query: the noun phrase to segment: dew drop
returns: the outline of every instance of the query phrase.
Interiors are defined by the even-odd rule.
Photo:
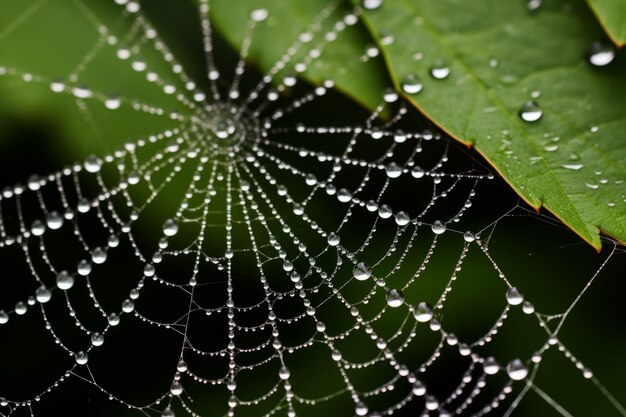
[[[562,164],[561,166],[566,169],[571,170],[577,171],[583,168],[585,166],[582,164],[578,163],[576,164]]]
[[[522,361],[518,359],[513,359],[507,366],[507,373],[509,377],[513,380],[521,380],[525,378],[528,374],[528,369]]]
[[[463,236],[465,241],[469,243],[473,242],[476,238],[474,234],[472,232],[468,231],[466,231]]]
[[[355,407],[355,414],[358,416],[363,416],[367,415],[368,411],[368,408],[366,404],[362,402],[357,402],[356,406]]]
[[[443,234],[446,230],[447,226],[440,221],[438,220],[432,224],[431,229],[433,232],[434,233],[438,235]]]
[[[425,302],[421,302],[417,304],[414,310],[414,316],[417,321],[424,323],[430,321],[433,317],[433,312],[431,307]]]
[[[506,297],[507,303],[513,306],[515,306],[521,304],[524,300],[523,294],[515,287],[512,287],[507,290]]]
[[[389,307],[396,308],[402,306],[404,302],[404,297],[403,293],[399,290],[395,289],[391,289],[387,294],[386,299],[387,299],[387,303]]]
[[[587,59],[590,64],[594,66],[599,67],[605,66],[609,64],[614,60],[615,56],[615,51],[613,47],[605,45],[600,42],[593,42],[589,47],[586,54]]]
[[[102,345],[104,342],[104,337],[101,333],[97,332],[93,332],[90,337],[92,345],[97,347]]]
[[[92,270],[92,267],[90,263],[86,260],[82,260],[78,263],[77,270],[78,274],[82,276],[86,276],[90,274]]]
[[[170,389],[170,393],[175,396],[178,396],[182,394],[183,390],[182,384],[178,381],[174,381],[171,386]]]
[[[348,190],[344,188],[343,188],[339,190],[337,194],[337,198],[340,202],[345,203],[349,202],[352,198],[352,193]]]
[[[50,290],[44,286],[42,285],[37,289],[35,294],[36,300],[40,303],[45,303],[49,302],[52,296],[52,294]]]
[[[173,236],[177,234],[179,229],[178,224],[175,219],[167,219],[163,224],[162,230],[164,235],[169,237]]]
[[[290,375],[290,373],[289,369],[283,366],[283,367],[280,368],[279,373],[279,378],[283,380],[285,380],[289,379]]]
[[[63,224],[64,220],[62,216],[57,212],[53,211],[47,214],[46,221],[47,227],[52,230],[56,230],[61,228]]]
[[[379,207],[378,212],[379,217],[386,219],[392,216],[393,213],[391,207],[387,205],[383,205]]]
[[[83,365],[87,364],[88,360],[88,354],[85,352],[81,351],[77,353],[76,352],[75,359],[77,364],[79,365]]]
[[[100,160],[97,156],[93,155],[89,155],[86,159],[84,165],[85,168],[88,172],[93,173],[97,173],[101,170],[102,164],[102,160]]]
[[[430,68],[430,73],[432,77],[438,80],[442,80],[448,77],[450,73],[450,68],[440,63],[436,63],[435,65]]]
[[[102,264],[107,261],[106,260],[108,256],[107,251],[104,249],[100,247],[95,247],[97,248],[94,248],[91,255],[92,255],[92,261],[97,264]]]
[[[413,384],[412,388],[413,394],[417,396],[421,396],[425,395],[426,391],[426,387],[422,381],[418,380],[416,380]]]
[[[526,101],[520,108],[518,113],[520,118],[527,122],[535,122],[539,120],[543,115],[542,111],[537,103],[533,101]]]
[[[402,83],[402,90],[409,94],[416,94],[422,91],[423,85],[421,81],[417,75],[411,74],[405,77]]]
[[[250,17],[253,21],[258,22],[264,21],[268,18],[269,14],[268,10],[263,8],[254,10],[250,13]]]
[[[494,357],[487,357],[483,363],[483,368],[485,373],[489,375],[493,375],[499,372],[500,368],[499,364],[497,362]]]
[[[120,98],[116,95],[112,94],[105,100],[105,107],[110,110],[114,110],[120,108],[121,104],[122,103]]]
[[[358,262],[355,266],[353,270],[353,274],[354,278],[360,281],[364,281],[370,278],[372,274],[372,273],[368,265],[363,262]]]
[[[162,411],[161,416],[162,417],[175,417],[175,413],[174,412],[170,407],[167,407]]]
[[[0,325],[5,324],[9,321],[9,314],[5,311],[4,310],[0,310]]]
[[[416,166],[411,169],[411,174],[414,178],[418,179],[424,177],[425,175],[425,170],[420,167]]]
[[[339,237],[336,233],[332,232],[330,233],[329,233],[327,237],[327,241],[330,246],[336,246],[340,243],[340,239]]]
[[[74,277],[71,275],[66,271],[62,271],[60,272],[59,272],[56,279],[57,287],[62,290],[68,290],[72,288],[74,284]]]
[[[373,10],[377,9],[381,7],[383,3],[383,0],[362,0],[361,4],[364,9],[369,10]]]
[[[402,169],[399,165],[394,162],[388,164],[385,169],[386,173],[389,178],[398,178],[402,173]]]
[[[51,91],[57,93],[62,93],[64,90],[65,92],[66,87],[64,82],[60,80],[54,80],[50,85],[50,87]]]
[[[401,211],[397,213],[396,212],[395,218],[396,224],[401,227],[407,225],[410,221],[410,217],[407,212]]]

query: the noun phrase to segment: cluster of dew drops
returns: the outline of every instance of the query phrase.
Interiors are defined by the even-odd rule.
[[[598,41],[593,41],[584,54],[587,62],[594,67],[603,67],[607,66],[613,62],[616,56],[616,51],[614,46]],[[520,107],[518,111],[519,118],[525,122],[532,123],[539,121],[543,115],[543,111],[537,100],[530,100],[523,103]],[[403,79],[401,85],[404,92],[411,95],[420,93],[424,87],[417,74],[408,74]],[[429,70],[431,76],[437,80],[443,80],[449,77],[451,71],[449,66],[442,61],[437,61]],[[362,0],[361,4],[364,9],[372,11],[381,8],[385,0]],[[529,11],[534,12],[541,8],[542,0],[531,0],[526,4]],[[385,45],[393,42],[393,37],[387,36],[382,38],[382,44]],[[494,68],[498,66],[498,60],[492,59],[489,63],[490,67]],[[531,94],[532,99],[536,99],[542,94],[536,91]],[[418,52],[414,57],[417,60],[421,59],[424,55]],[[377,50],[367,53],[370,57],[378,54]],[[592,128],[592,132],[598,129]]]

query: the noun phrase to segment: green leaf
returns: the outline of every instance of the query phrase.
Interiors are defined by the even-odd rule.
[[[609,36],[618,47],[623,47],[626,43],[626,0],[587,0],[590,6],[596,15]]]
[[[421,93],[407,95],[425,114],[453,136],[467,144],[471,144],[488,159],[523,199],[536,208],[543,206],[552,212],[598,250],[601,246],[599,230],[626,242],[626,141],[626,114],[624,108],[626,93],[626,59],[620,55],[607,67],[594,67],[586,61],[585,54],[590,44],[604,36],[584,1],[545,0],[539,10],[531,12],[524,3],[489,0],[470,2],[462,0],[395,0],[386,2],[379,9],[363,12],[366,22],[377,37],[393,35],[394,42],[381,46],[398,88],[406,75],[415,74],[424,82]],[[518,114],[522,104],[535,99],[543,112],[543,118],[533,123],[523,121]],[[450,69],[447,79],[435,80],[428,71],[438,64]]]
[[[314,38],[305,46],[299,49],[294,58],[282,73],[294,72],[293,66],[313,49],[319,49],[322,55],[309,66],[302,76],[311,82],[318,83],[326,79],[333,79],[338,89],[369,109],[376,107],[380,103],[383,89],[390,84],[388,76],[381,60],[360,61],[359,57],[363,55],[368,45],[374,44],[368,32],[362,25],[347,26],[340,33],[333,28],[337,22],[341,22],[352,10],[341,2],[325,0],[290,1],[280,0],[216,0],[211,3],[211,15],[218,29],[236,49],[240,47],[245,36],[249,13],[256,9],[267,9],[269,13],[267,20],[256,25],[249,56],[265,72],[269,71],[272,67],[299,38],[302,33],[312,33]],[[331,31],[337,34],[337,39],[330,42],[323,39]],[[318,31],[309,30],[317,21],[322,25]],[[323,19],[318,18],[326,11],[331,12]]]

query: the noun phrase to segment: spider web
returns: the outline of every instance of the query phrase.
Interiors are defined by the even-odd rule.
[[[550,218],[540,217],[515,204],[485,221],[478,197],[489,192],[494,175],[472,155],[424,125],[393,89],[388,89],[372,113],[354,106],[334,90],[333,79],[312,87],[299,77],[324,57],[324,51],[358,22],[359,11],[331,2],[266,74],[258,74],[246,61],[257,27],[268,23],[267,9],[252,10],[240,54],[231,60],[216,52],[220,44],[212,29],[209,0],[196,3],[206,60],[205,79],[190,75],[136,1],[116,0],[115,24],[107,25],[87,2],[73,2],[85,22],[100,35],[75,69],[63,78],[53,78],[13,67],[0,67],[0,76],[18,84],[49,89],[58,97],[69,98],[97,137],[122,110],[154,121],[164,129],[140,133],[115,150],[3,189],[0,205],[0,252],[13,271],[3,278],[0,318],[3,350],[0,416],[47,414],[56,396],[69,395],[73,404],[84,391],[143,415],[336,415],[511,415],[530,391],[536,393],[557,414],[569,416],[569,411],[535,382],[540,369],[554,350],[576,371],[575,378],[592,380],[613,411],[626,416],[625,410],[559,336],[580,300],[621,247],[607,239],[608,250],[556,313],[538,312],[494,255],[493,242],[506,221],[521,223],[529,217],[562,231]],[[141,75],[145,99],[99,91],[82,81],[84,75],[102,56],[115,57],[129,73]],[[31,3],[16,25],[54,7],[50,0]],[[480,306],[465,300],[464,285],[479,290]],[[515,349],[491,349],[502,339],[514,342]],[[366,61],[377,56],[370,46],[358,60]]]

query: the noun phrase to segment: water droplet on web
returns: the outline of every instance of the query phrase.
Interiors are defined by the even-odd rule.
[[[167,219],[164,223],[162,228],[164,236],[169,236],[169,237],[173,236],[177,234],[179,229],[178,224],[175,219]]]
[[[416,166],[411,169],[411,174],[414,178],[418,179],[424,177],[425,173],[424,169],[418,166]]]
[[[170,389],[170,393],[175,396],[178,396],[182,394],[183,390],[182,384],[178,381],[174,381],[171,386]]]
[[[283,367],[280,368],[279,373],[279,378],[283,380],[287,380],[290,376],[290,372],[289,369],[283,366]]]
[[[520,118],[527,122],[535,122],[539,120],[543,115],[542,111],[537,103],[533,101],[526,101],[520,108],[518,113]]]
[[[46,217],[46,223],[48,228],[52,230],[56,230],[61,228],[63,224],[64,220],[64,219],[58,212],[54,211],[51,211]]]
[[[528,374],[528,369],[524,363],[519,359],[513,359],[507,366],[507,373],[509,377],[513,380],[520,380],[525,379]]]
[[[66,87],[65,83],[63,81],[59,80],[55,80],[51,83],[50,87],[52,92],[59,93],[65,91]]]
[[[122,103],[120,98],[116,95],[112,94],[105,101],[105,107],[110,110],[114,110],[120,108],[121,104]]]
[[[95,247],[97,248],[94,248],[91,255],[92,255],[92,261],[97,264],[101,264],[105,262],[108,256],[107,251],[104,249],[100,247]]]
[[[340,243],[340,239],[338,235],[333,232],[332,232],[328,234],[327,241],[330,246],[336,246]]]
[[[555,144],[552,144],[544,146],[544,150],[548,152],[553,152],[559,149],[559,146]]]
[[[392,88],[387,88],[383,96],[384,101],[388,103],[393,103],[397,101],[398,99],[398,95],[396,91]]]
[[[353,274],[354,278],[360,281],[364,281],[370,278],[372,274],[372,273],[368,265],[363,262],[358,262],[353,269]]]
[[[485,373],[489,375],[493,375],[499,372],[500,368],[499,364],[497,362],[494,357],[487,357],[483,363],[483,368]]]
[[[88,172],[93,173],[97,173],[101,170],[102,164],[102,160],[96,156],[94,155],[89,155],[86,159],[84,165],[85,168]]]
[[[101,333],[97,332],[94,332],[90,337],[92,345],[97,347],[102,345],[104,342],[104,337]]]
[[[423,323],[427,322],[431,320],[433,316],[433,312],[431,307],[425,302],[421,302],[414,308],[414,316],[417,321]]]
[[[366,404],[362,402],[358,402],[355,407],[355,414],[358,416],[366,416],[368,412],[368,408]]]
[[[8,323],[9,319],[9,314],[4,311],[5,310],[0,310],[0,325]]]
[[[71,275],[66,271],[62,271],[60,272],[59,272],[56,279],[57,287],[62,290],[68,290],[72,288],[74,284],[74,277]]]
[[[399,165],[394,162],[393,162],[386,166],[386,173],[389,178],[398,178],[402,173],[402,169]]]
[[[450,73],[450,68],[449,68],[442,63],[437,63],[430,68],[430,73],[432,77],[438,80],[442,80],[448,77]]]
[[[76,352],[75,359],[77,364],[79,365],[83,365],[87,364],[88,360],[88,354],[85,352],[81,351],[77,353]]]
[[[409,94],[416,94],[422,91],[423,85],[421,81],[418,76],[413,74],[408,74],[404,79],[402,83],[402,90]]]
[[[388,306],[394,308],[400,307],[404,302],[404,297],[403,293],[399,290],[395,289],[390,289],[386,297]]]
[[[77,270],[78,274],[82,276],[86,276],[90,274],[92,270],[91,264],[86,260],[81,260],[78,264]]]
[[[523,294],[515,287],[512,287],[507,290],[506,297],[507,303],[513,306],[515,306],[521,304],[524,300]]]
[[[466,231],[463,236],[465,241],[469,243],[473,242],[475,240],[475,236],[472,232]]]
[[[406,226],[410,221],[410,217],[407,212],[401,211],[395,215],[395,220],[397,225],[403,227],[401,226]]]
[[[391,207],[387,205],[383,205],[379,207],[378,212],[379,217],[386,219],[392,216],[393,214]]]
[[[381,7],[383,3],[383,0],[362,0],[361,4],[363,8],[369,10],[373,10],[377,9]]]
[[[35,295],[36,299],[39,303],[46,303],[51,300],[52,295],[51,291],[44,286],[40,286],[36,291]]]
[[[170,407],[167,407],[162,411],[161,416],[162,417],[175,417],[175,413],[174,412]]]
[[[437,398],[435,396],[429,395],[427,395],[425,401],[425,406],[428,410],[432,411],[436,410],[439,406],[439,402]]]
[[[340,202],[345,203],[349,202],[352,198],[352,193],[348,190],[344,188],[343,188],[339,190],[337,194],[337,198]]]
[[[437,220],[432,224],[431,229],[435,234],[439,235],[445,232],[447,227],[441,221]]]
[[[590,64],[594,66],[599,67],[605,66],[609,64],[614,60],[615,56],[615,49],[611,46],[605,45],[600,42],[593,42],[589,47],[586,54],[587,59]]]
[[[423,396],[426,392],[426,387],[422,381],[418,380],[417,380],[413,383],[412,390],[414,395],[419,396]]]
[[[93,93],[92,92],[88,87],[84,86],[77,86],[79,87],[75,87],[72,89],[72,93],[76,98],[85,99],[92,97]]]

